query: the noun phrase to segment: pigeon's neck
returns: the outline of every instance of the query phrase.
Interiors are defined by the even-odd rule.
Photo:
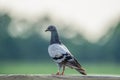
[[[51,33],[51,37],[50,44],[52,44],[56,43],[61,44],[61,41],[59,40],[59,36],[57,31],[52,31]]]

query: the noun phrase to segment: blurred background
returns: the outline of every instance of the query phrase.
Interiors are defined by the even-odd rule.
[[[45,29],[50,25],[56,25],[62,42],[66,45],[71,52],[77,59],[86,70],[87,74],[107,74],[120,75],[120,4],[120,0],[0,0],[0,74],[47,74],[56,73],[57,69],[56,65],[49,56],[47,51],[49,43],[50,37],[50,33],[45,33]],[[80,74],[74,70],[68,69],[67,68],[65,74]]]

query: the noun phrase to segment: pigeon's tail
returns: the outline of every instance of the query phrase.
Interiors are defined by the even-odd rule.
[[[88,75],[85,73],[85,70],[81,68],[76,69],[78,68],[75,69],[75,70],[84,75]]]
[[[87,75],[85,71],[76,59],[74,59],[75,65],[77,67],[74,69],[83,75]]]
[[[73,61],[69,61],[68,64],[69,67],[73,69],[74,69],[80,73],[84,75],[87,75],[85,71],[74,57],[74,60]]]

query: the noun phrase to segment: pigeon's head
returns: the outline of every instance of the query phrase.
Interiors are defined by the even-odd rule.
[[[48,26],[48,28],[44,31],[46,32],[48,31],[53,32],[51,31],[56,31],[56,27],[52,25]]]

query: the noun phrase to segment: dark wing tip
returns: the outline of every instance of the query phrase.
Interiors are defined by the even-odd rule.
[[[84,69],[80,68],[81,69],[76,69],[77,71],[83,75],[87,75]]]

